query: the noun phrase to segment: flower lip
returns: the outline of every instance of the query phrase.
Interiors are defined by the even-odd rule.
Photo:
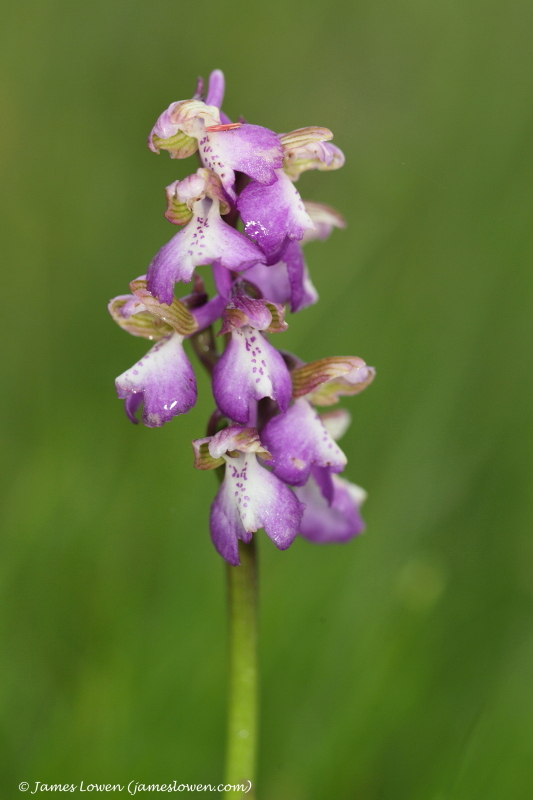
[[[265,186],[254,180],[245,187],[238,198],[237,205],[243,221],[246,234],[256,241],[268,258],[268,263],[273,264],[280,261],[291,240],[301,240],[306,230],[314,227],[314,223],[306,211],[302,200],[295,186],[283,169],[276,170],[277,182]]]
[[[239,449],[222,456],[226,462],[224,478],[211,508],[210,519],[210,532],[215,548],[224,559],[235,566],[239,563],[238,540],[249,542],[253,533],[262,527],[278,549],[283,550],[290,546],[298,532],[304,507],[297,499],[291,489],[259,463],[257,456],[262,456],[262,452],[243,452]],[[235,426],[230,426],[227,441],[221,442],[219,449],[215,446],[213,451],[216,455],[240,435],[246,437],[251,429],[241,429],[241,434],[235,434]],[[211,440],[212,445],[217,437],[221,438],[222,431]]]
[[[290,375],[282,356],[264,337],[260,332],[244,324],[241,328],[235,328],[231,333],[231,338],[222,355],[214,367],[212,388],[215,401],[220,411],[230,419],[245,425],[252,419],[255,403],[265,397],[275,400],[282,412],[288,408],[291,395],[291,382]]]
[[[262,432],[263,440],[272,454],[272,458],[268,463],[279,478],[290,485],[301,486],[305,484],[309,477],[311,469],[315,465],[326,469],[331,472],[341,472],[347,464],[346,456],[331,437],[319,416],[308,401],[302,398],[296,401],[287,411],[272,418],[265,426]]]
[[[134,422],[134,413],[144,400],[142,420],[147,427],[159,427],[176,415],[188,412],[195,405],[197,393],[194,373],[182,346],[183,336],[177,333],[173,333],[164,337],[154,345],[150,351],[132,367],[116,379],[117,393],[120,399],[126,400],[126,414]]]
[[[300,526],[300,533],[310,541],[317,544],[340,543],[346,542],[363,532],[366,527],[360,513],[360,508],[366,497],[366,492],[358,486],[336,475],[331,476],[331,496],[328,498],[324,495],[318,470],[314,469],[312,474],[305,486],[297,487],[294,491],[299,500],[306,504]]]
[[[206,198],[193,203],[193,217],[174,237],[161,248],[152,261],[148,269],[148,290],[162,302],[168,304],[172,303],[174,283],[180,281],[189,282],[192,277],[195,267],[218,262],[225,268],[231,271],[242,271],[264,260],[264,255],[259,247],[244,235],[222,220],[220,213],[220,201],[216,198],[212,199]]]

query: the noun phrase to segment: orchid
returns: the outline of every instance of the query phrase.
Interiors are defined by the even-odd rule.
[[[172,302],[174,284],[179,281],[190,282],[195,267],[216,262],[233,271],[242,271],[262,261],[264,257],[259,247],[221,219],[221,213],[229,213],[230,207],[224,200],[221,184],[213,173],[206,169],[199,169],[196,174],[167,187],[168,206],[166,216],[171,222],[185,225],[155,256],[148,269],[148,288],[160,301],[168,304]]]
[[[283,166],[276,171],[277,182],[264,185],[254,180],[242,192],[238,200],[237,205],[244,224],[245,232],[255,240],[265,252],[268,264],[273,264],[280,260],[291,242],[302,240],[306,233],[316,227],[294,184],[302,171],[315,168],[323,170],[337,169],[344,164],[344,156],[339,149],[325,141],[332,138],[332,132],[325,128],[311,127],[294,131],[280,136],[284,159]]]
[[[250,542],[252,533],[262,527],[279,549],[286,549],[298,533],[304,507],[297,499],[289,487],[259,463],[258,458],[269,458],[270,454],[264,449],[256,429],[231,425],[213,436],[194,441],[193,445],[196,455],[196,466],[200,469],[212,469],[225,462],[225,475],[211,509],[211,536],[216,549],[228,563],[235,565],[239,564],[238,541]]]
[[[218,409],[230,419],[247,425],[257,412],[257,401],[267,397],[275,400],[282,411],[287,409],[291,398],[292,388],[290,373],[281,355],[262,334],[261,330],[282,331],[288,326],[283,320],[285,307],[240,295],[227,306],[223,316],[223,325],[220,333],[229,333],[231,338],[213,370],[213,393]]]
[[[341,215],[326,205],[304,201],[303,205],[314,226],[304,231],[301,241],[290,241],[278,263],[270,265],[261,262],[249,269],[246,276],[247,280],[255,284],[265,296],[279,303],[288,303],[293,314],[317,302],[318,294],[311,280],[303,255],[302,245],[316,239],[323,240],[329,236],[334,227],[343,228],[345,223]]]
[[[227,562],[232,620],[253,613],[255,577],[255,535],[261,528],[279,550],[286,550],[298,536],[318,544],[346,542],[364,531],[360,510],[367,493],[343,477],[348,459],[337,443],[351,420],[345,409],[320,411],[364,390],[373,381],[376,371],[357,356],[327,356],[308,363],[276,346],[287,328],[286,305],[294,315],[317,302],[318,296],[304,258],[303,247],[313,240],[324,240],[345,222],[335,208],[302,199],[295,184],[306,170],[333,171],[344,165],[344,156],[326,127],[307,127],[280,134],[258,125],[231,121],[221,109],[224,95],[224,75],[217,69],[210,76],[206,94],[201,78],[192,98],[173,102],[158,118],[148,137],[148,146],[155,154],[165,149],[172,159],[184,159],[196,153],[201,164],[186,177],[167,185],[165,218],[180,230],[154,255],[145,274],[130,283],[131,294],[117,296],[109,304],[110,315],[121,328],[152,343],[149,351],[116,379],[117,396],[125,401],[126,416],[135,424],[140,406],[142,424],[157,428],[192,409],[197,399],[196,381],[189,353],[193,353],[210,376],[215,408],[207,424],[206,436],[193,440],[194,466],[200,470],[216,470],[221,484],[211,506],[208,525],[215,550]],[[231,706],[229,774],[236,781],[248,778],[253,764],[254,693]],[[254,633],[242,645],[254,664]],[[204,283],[205,270],[210,271],[215,290],[209,298]],[[192,291],[180,297],[180,285],[192,283]],[[241,718],[239,708],[246,706],[250,717]]]
[[[198,150],[201,162],[218,176],[224,188],[234,201],[235,197],[235,171],[241,172],[260,183],[268,185],[276,181],[275,169],[283,166],[283,152],[281,143],[275,133],[260,126],[231,122],[220,110],[224,94],[224,77],[221,71],[217,70],[210,75],[208,92],[205,102],[197,95],[190,100],[174,102],[158,118],[148,138],[148,145],[152,151],[157,153],[162,149],[167,150],[172,158],[185,158]]]

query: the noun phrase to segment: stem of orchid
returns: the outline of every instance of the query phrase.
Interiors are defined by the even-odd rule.
[[[228,796],[255,798],[255,774],[257,743],[258,689],[257,638],[257,560],[255,538],[248,544],[239,541],[240,566],[227,565],[229,628],[229,705],[226,773],[226,784],[243,785],[248,791],[232,791]]]

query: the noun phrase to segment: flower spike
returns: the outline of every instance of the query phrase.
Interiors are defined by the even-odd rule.
[[[314,240],[325,240],[335,228],[345,228],[345,221],[335,209],[317,202],[302,200],[295,184],[305,170],[331,171],[344,165],[344,154],[333,143],[331,129],[313,125],[281,134],[261,126],[229,119],[222,109],[226,84],[221,70],[213,70],[206,85],[200,77],[192,98],[174,102],[159,116],[148,138],[148,146],[155,154],[165,149],[173,160],[198,154],[200,165],[191,175],[167,185],[165,218],[179,229],[152,259],[145,274],[130,283],[131,294],[117,296],[109,303],[109,313],[122,329],[153,344],[148,353],[116,379],[117,392],[131,421],[155,428],[193,408],[197,393],[195,375],[184,349],[185,338],[210,377],[215,407],[207,427],[207,436],[193,440],[195,469],[224,471],[224,478],[210,509],[210,532],[215,549],[230,565],[239,565],[239,541],[247,543],[261,526],[281,551],[290,545],[298,533],[316,543],[347,541],[365,528],[359,511],[365,492],[340,476],[348,461],[337,443],[351,420],[345,408],[318,413],[315,407],[332,407],[341,397],[358,394],[374,379],[375,369],[354,356],[324,358],[308,363],[273,346],[270,335],[286,331],[286,306],[293,314],[317,302],[318,296],[304,259],[303,246]],[[174,296],[175,283],[194,283],[187,296]],[[211,266],[212,282],[205,283],[196,268]],[[205,286],[215,286],[209,297]]]

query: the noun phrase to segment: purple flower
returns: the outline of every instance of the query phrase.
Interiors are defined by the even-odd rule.
[[[203,164],[218,175],[225,190],[232,199],[237,199],[233,189],[235,181],[235,171],[243,172],[261,185],[270,185],[276,181],[277,170],[282,164],[282,150],[278,138],[274,132],[264,127],[243,123],[236,123],[225,129],[219,129],[215,126],[206,129],[204,136],[199,140],[199,152]]]
[[[318,294],[312,282],[305,262],[301,245],[316,239],[322,240],[328,237],[334,227],[345,228],[345,222],[340,214],[330,207],[322,204],[304,201],[304,206],[315,227],[306,230],[300,243],[295,241],[290,242],[278,263],[270,266],[261,263],[254,266],[247,272],[246,279],[256,285],[264,297],[279,303],[290,303],[291,312],[295,313],[317,302]]]
[[[273,467],[274,473],[285,482],[294,486],[303,486],[308,479],[313,466],[325,468],[331,472],[341,472],[347,464],[346,457],[327,430],[318,414],[307,400],[299,399],[284,413],[278,414],[267,423],[262,432],[262,440],[272,455],[267,463]]]
[[[216,261],[228,270],[243,271],[264,259],[263,253],[256,245],[221,219],[221,197],[220,186],[214,174],[205,169],[199,169],[196,174],[168,187],[169,206],[166,216],[178,224],[187,223],[155,256],[148,269],[148,290],[163,303],[171,304],[173,296],[173,284],[178,281],[190,282],[195,267]],[[187,209],[191,215],[188,222]]]
[[[253,182],[245,188],[239,197],[237,205],[245,227],[245,232],[258,243],[268,257],[267,263],[272,264],[281,259],[287,247],[291,241],[303,239],[305,232],[314,229],[314,223],[293,183],[303,171],[310,169],[330,170],[340,168],[344,162],[344,157],[339,149],[324,140],[332,138],[332,132],[325,128],[309,127],[279,136],[283,149],[283,168],[276,170],[277,182],[266,186]]]
[[[110,314],[119,325],[133,335],[157,341],[151,350],[136,364],[116,379],[116,387],[119,398],[124,399],[126,413],[132,422],[137,423],[135,413],[144,400],[142,422],[149,427],[161,426],[175,415],[188,412],[195,403],[197,394],[195,377],[191,365],[184,352],[182,344],[184,337],[194,332],[199,326],[197,320],[179,300],[175,299],[171,305],[163,307],[157,303],[146,289],[146,282],[143,275],[129,284],[135,294],[119,296],[109,303]]]
[[[329,500],[320,485],[325,482],[320,470],[314,468],[308,481],[304,486],[295,488],[295,493],[301,502],[305,504],[305,508],[300,526],[300,533],[306,538],[315,543],[343,543],[363,532],[365,526],[360,514],[360,507],[366,497],[366,492],[354,484],[336,475],[328,475],[331,485]]]
[[[344,221],[333,208],[302,200],[295,184],[304,170],[335,170],[345,163],[341,150],[330,142],[333,135],[327,127],[308,127],[281,134],[260,126],[231,121],[222,110],[225,87],[224,74],[218,69],[210,74],[207,92],[200,77],[193,98],[174,102],[159,116],[147,141],[152,152],[168,151],[172,159],[185,158],[197,152],[201,166],[195,173],[166,187],[166,219],[181,228],[154,256],[145,275],[130,284],[132,294],[114,298],[108,308],[114,320],[129,333],[151,340],[152,348],[139,362],[116,379],[117,392],[132,423],[142,406],[141,422],[154,428],[193,407],[197,393],[194,373],[182,346],[185,338],[191,337],[192,350],[210,375],[216,407],[208,426],[209,434],[228,422],[230,426],[204,439],[194,440],[195,467],[202,469],[225,468],[225,476],[211,509],[210,530],[216,550],[232,565],[239,564],[239,539],[247,543],[261,526],[279,549],[288,548],[298,531],[313,542],[345,541],[363,530],[359,509],[365,492],[337,476],[346,466],[346,457],[335,441],[348,425],[349,415],[343,409],[319,415],[314,407],[334,405],[341,396],[360,393],[376,374],[362,359],[350,356],[324,358],[308,363],[271,346],[268,334],[285,331],[285,304],[295,313],[318,300],[303,254],[303,244],[328,237],[334,227],[344,227]],[[209,295],[196,268],[210,264],[215,291]],[[194,280],[192,292],[179,299],[174,296],[174,284]],[[223,346],[218,349],[212,325],[220,318]]]
[[[277,263],[292,240],[301,240],[306,230],[313,227],[313,223],[305,208],[302,200],[291,180],[282,169],[276,170],[277,181],[266,186],[254,181],[244,188],[238,199],[237,206],[244,224],[246,234],[256,241],[268,257],[268,263]]]
[[[228,122],[226,116],[219,109],[224,94],[224,78],[221,71],[217,70],[211,74],[206,102],[198,98],[173,103],[159,117],[148,138],[148,147],[156,153],[165,148],[172,158],[186,158],[198,149],[202,164],[218,175],[225,190],[233,200],[236,196],[234,191],[235,171],[242,172],[260,183],[268,184],[276,181],[275,170],[283,166],[283,154],[281,142],[274,132],[260,126]]]
[[[259,263],[247,271],[246,279],[258,287],[264,297],[278,303],[290,303],[290,308],[293,313],[315,303],[319,297],[311,281],[304,259],[301,247],[298,242],[292,241],[288,246],[279,262],[270,266]]]
[[[196,382],[192,367],[184,352],[182,344],[184,337],[176,332],[164,337],[154,345],[150,351],[136,364],[117,378],[116,383],[118,397],[125,400],[126,413],[132,422],[136,423],[135,412],[143,400],[142,422],[149,427],[159,427],[176,415],[188,412],[195,404],[197,396]]]
[[[289,547],[298,532],[303,511],[303,506],[288,487],[258,462],[257,456],[264,458],[270,455],[262,446],[256,429],[232,425],[214,436],[192,442],[196,455],[195,467],[203,469],[217,467],[221,462],[226,464],[225,475],[211,508],[210,519],[210,532],[213,543],[217,551],[226,561],[235,566],[239,564],[238,540],[248,543],[253,533],[262,527],[278,549],[283,550]]]
[[[280,409],[284,411],[288,408],[292,390],[290,374],[280,353],[266,340],[259,330],[283,330],[286,325],[282,319],[275,321],[274,317],[280,314],[279,307],[262,300],[239,296],[234,298],[226,308],[222,332],[231,330],[231,339],[213,371],[213,394],[219,410],[230,419],[243,424],[248,424],[253,417],[256,401],[266,397],[276,400]]]

